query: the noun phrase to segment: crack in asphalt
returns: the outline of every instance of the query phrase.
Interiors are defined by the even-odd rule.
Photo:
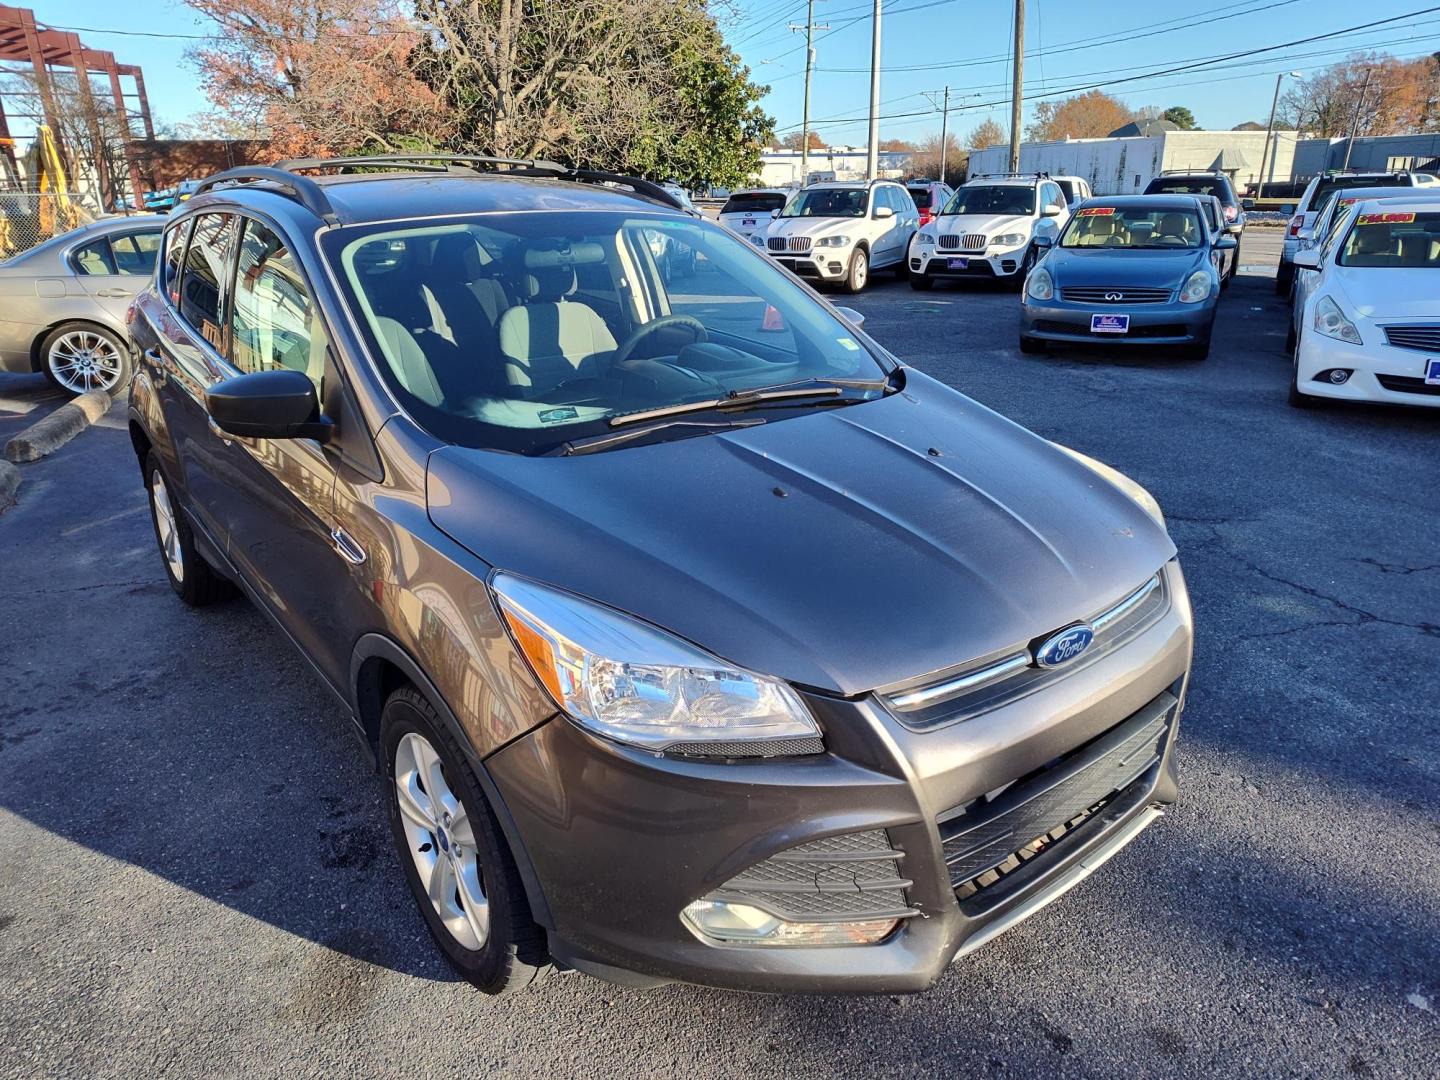
[[[1429,571],[1440,570],[1440,563],[1420,566],[1410,566],[1398,563],[1386,563],[1372,557],[1366,557],[1355,560],[1361,563],[1370,565],[1387,574],[1398,574],[1405,575]]]
[[[152,578],[118,582],[109,582],[87,585],[39,588],[16,592],[0,593],[0,600],[40,597],[71,593],[149,585],[157,584],[157,579]]]

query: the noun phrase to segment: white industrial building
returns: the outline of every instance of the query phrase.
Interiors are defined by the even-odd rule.
[[[1258,181],[1266,139],[1266,131],[1235,131],[1175,130],[1137,136],[1066,140],[1020,144],[1020,168],[1022,172],[1044,172],[1054,175],[1075,175],[1087,179],[1097,195],[1141,193],[1152,178],[1164,171],[1218,169],[1229,174],[1238,191]],[[1293,132],[1276,132],[1271,141],[1271,150],[1265,166],[1266,179],[1289,180],[1297,139]],[[972,177],[980,174],[1005,172],[1008,167],[1008,145],[971,151],[968,174]]]
[[[809,150],[808,165],[811,180],[864,180],[867,174],[868,152],[867,147],[832,146]],[[757,182],[759,186],[779,188],[801,185],[801,151],[774,147],[762,152],[760,173]],[[911,157],[911,153],[882,151],[878,155],[879,173],[882,178],[900,178],[905,176]]]

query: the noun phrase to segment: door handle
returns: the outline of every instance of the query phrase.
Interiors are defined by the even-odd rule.
[[[332,544],[341,557],[353,565],[361,565],[366,561],[367,553],[363,547],[341,527],[335,525],[330,534]]]
[[[141,357],[151,370],[153,381],[157,387],[164,387],[167,377],[166,364],[158,349],[144,349]]]

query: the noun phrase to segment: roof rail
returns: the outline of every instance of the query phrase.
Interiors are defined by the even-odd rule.
[[[1201,167],[1189,169],[1162,169],[1158,176],[1175,175],[1201,175],[1212,176],[1229,175],[1220,170]]]
[[[192,198],[221,186],[260,182],[272,184],[282,193],[293,197],[304,207],[330,224],[338,223],[338,216],[322,188],[311,179],[275,167],[245,166],[222,171],[199,182],[192,194]]]
[[[1024,178],[1049,179],[1051,175],[1047,172],[1025,171],[1016,172],[1005,171],[997,172],[976,174],[967,178],[967,180],[980,179],[1007,178]]]

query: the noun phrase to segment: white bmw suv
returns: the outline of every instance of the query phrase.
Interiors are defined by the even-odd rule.
[[[908,250],[911,287],[926,291],[938,280],[984,277],[1011,281],[1018,289],[1040,255],[1033,241],[1038,231],[1054,238],[1070,217],[1069,205],[1059,185],[1045,175],[1005,175],[976,177],[963,185],[933,219],[917,232]]]
[[[753,233],[750,241],[796,275],[841,284],[847,292],[855,293],[864,289],[872,269],[892,268],[902,276],[906,273],[906,249],[918,226],[919,212],[906,188],[895,181],[878,180],[866,182],[826,182],[813,184],[796,193],[775,215],[766,229]]]

